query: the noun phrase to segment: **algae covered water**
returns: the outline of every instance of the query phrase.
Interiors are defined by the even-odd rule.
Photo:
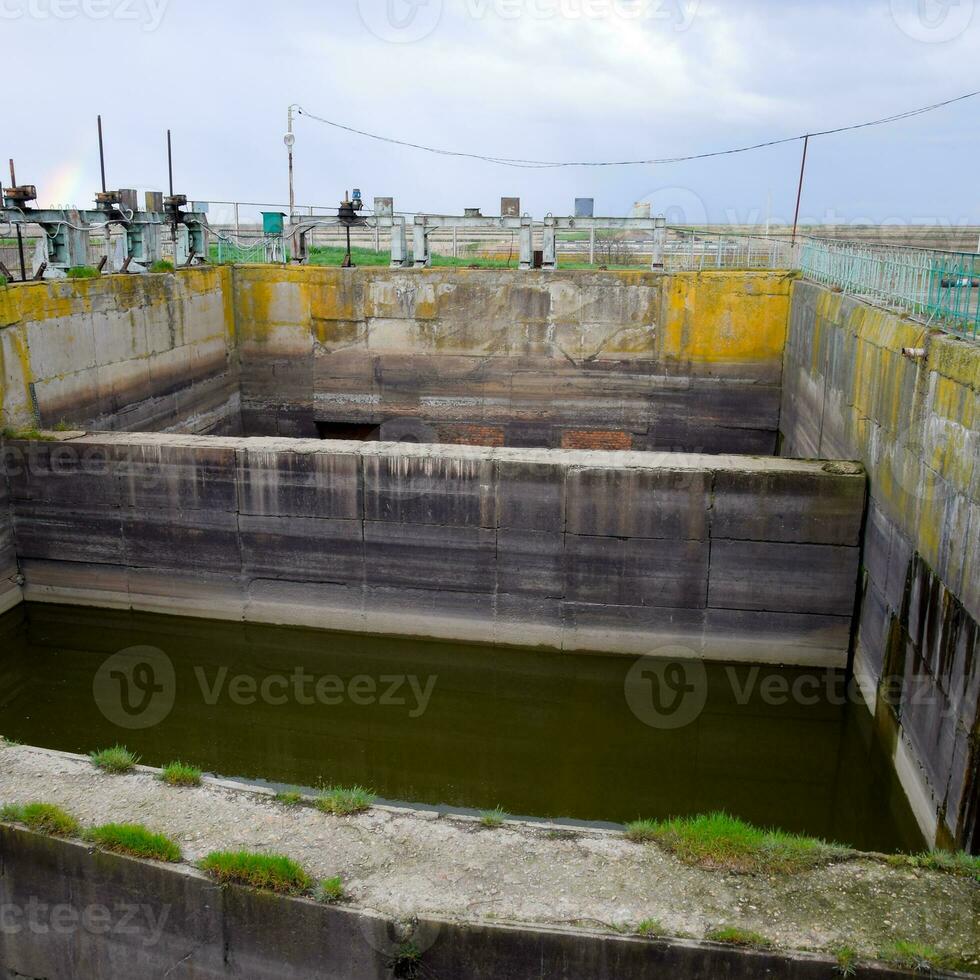
[[[500,807],[515,815],[613,822],[724,810],[757,824],[823,837],[861,848],[887,851],[923,849],[923,841],[869,713],[839,672],[538,651],[210,621],[118,611],[29,604],[0,617],[0,734],[20,742],[77,753],[123,743],[153,766],[180,759],[215,774],[289,785],[362,784],[389,800],[480,809]]]

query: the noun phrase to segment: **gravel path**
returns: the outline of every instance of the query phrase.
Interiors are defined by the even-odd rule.
[[[399,919],[426,914],[469,920],[490,920],[632,930],[643,920],[657,919],[671,935],[699,938],[720,925],[755,930],[784,948],[831,950],[846,943],[868,957],[898,940],[923,943],[980,964],[980,885],[971,879],[891,867],[875,860],[855,860],[792,876],[740,876],[688,867],[654,845],[634,845],[615,832],[592,830],[570,832],[543,825],[511,823],[500,829],[485,829],[473,818],[381,807],[352,818],[329,817],[310,807],[286,807],[261,790],[216,780],[190,790],[165,786],[149,768],[125,776],[105,776],[80,757],[23,746],[6,746],[0,750],[0,803],[52,802],[63,806],[85,824],[138,821],[179,841],[187,861],[196,861],[212,849],[244,848],[288,854],[318,878],[341,874],[354,904]]]

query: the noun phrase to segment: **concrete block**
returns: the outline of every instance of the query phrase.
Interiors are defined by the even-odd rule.
[[[235,513],[199,511],[185,511],[176,522],[172,513],[131,511],[122,519],[125,561],[132,566],[174,570],[196,569],[240,575],[242,565],[237,518]]]
[[[746,541],[712,540],[708,605],[715,608],[851,616],[854,610],[859,554],[858,548],[815,545]]]
[[[709,608],[706,612],[704,654],[706,659],[730,662],[788,664],[813,667],[843,669],[847,666],[851,624],[850,617]]]
[[[678,608],[703,608],[707,591],[708,542],[673,539],[626,540],[604,537],[587,537],[569,534],[566,538],[566,597],[573,602]]]
[[[502,528],[523,528],[544,531],[559,531],[565,529],[565,489],[566,467],[560,464],[549,464],[543,460],[497,459],[495,463],[496,509],[496,524]]]
[[[287,581],[334,582],[349,585],[359,585],[363,582],[364,568],[362,521],[240,515],[239,520],[243,574],[255,578],[273,578]]]
[[[366,520],[471,527],[494,527],[496,522],[492,461],[484,455],[467,455],[464,451],[450,455],[427,452],[416,456],[404,454],[370,454],[363,457],[364,491],[364,511]]]
[[[561,606],[564,624],[563,649],[570,651],[599,651],[637,656],[667,655],[676,659],[682,649],[692,658],[702,658],[705,613],[703,609],[642,606],[625,604],[616,606],[604,603],[564,602]]]
[[[519,595],[534,595],[550,597],[563,597],[565,585],[564,572],[564,535],[560,532],[502,528],[497,531],[496,554],[497,591]]]
[[[567,481],[567,529],[571,534],[641,538],[668,538],[704,540],[707,536],[708,495],[711,475],[705,470],[670,470],[668,458],[661,469],[634,469],[607,467],[585,468],[573,467],[569,469]]]
[[[364,523],[365,578],[368,586],[410,588],[440,591],[493,593],[495,586],[496,531],[477,528],[369,521]]]
[[[237,460],[241,513],[255,515],[329,518],[359,520],[363,517],[361,465],[359,453],[325,452],[298,452],[285,447],[261,448],[249,446],[238,451]]]
[[[121,510],[65,510],[60,507],[42,504],[24,503],[17,506],[14,519],[14,531],[17,555],[23,559],[38,559],[101,564],[123,564],[127,560],[122,523]]]
[[[861,466],[854,474],[765,472],[749,474],[735,470],[720,470],[714,475],[711,533],[716,538],[856,546],[860,540],[867,481]]]

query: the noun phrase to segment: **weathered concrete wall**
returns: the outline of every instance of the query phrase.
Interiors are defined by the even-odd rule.
[[[235,295],[242,359],[244,432],[257,435],[316,436],[315,421],[382,425],[382,439],[574,449],[623,449],[772,454],[775,448],[791,274],[774,272],[713,272],[671,275],[635,272],[522,273],[488,270],[424,270],[236,267]]]
[[[977,650],[980,607],[980,347],[808,283],[795,285],[787,351],[782,419],[783,453],[798,456],[839,456],[862,459],[869,472],[871,497],[865,535],[863,591],[855,670],[882,721],[895,728],[896,763],[926,835],[980,850],[980,657]],[[925,360],[903,357],[902,348],[927,348]]]
[[[19,573],[14,546],[12,515],[2,461],[0,461],[0,616],[22,600],[22,591],[17,581]]]
[[[115,276],[56,283],[14,284],[0,290],[0,427],[54,427],[63,421],[91,428],[155,431],[240,432],[238,379],[230,269],[193,269],[173,275]]]
[[[610,453],[122,434],[64,436],[58,442],[12,443],[7,469],[27,598],[350,630],[633,654],[649,653],[664,644],[683,644],[691,657],[843,666],[847,660],[866,481],[860,465],[676,454]]]
[[[406,936],[404,927],[365,910],[333,906],[230,886],[222,887],[185,866],[165,866],[93,850],[83,844],[42,837],[4,825],[0,829],[0,902],[5,918],[0,935],[0,964],[6,976],[72,980],[91,977],[110,980],[165,976],[177,980],[220,978],[323,980],[379,980],[416,974],[392,969]],[[463,980],[505,977],[515,980],[564,980],[569,977],[615,978],[619,980],[699,980],[710,976],[734,980],[823,980],[834,973],[834,962],[826,957],[746,950],[720,944],[636,938],[532,926],[481,924],[423,917],[413,923],[410,936],[418,955],[418,975]],[[900,980],[909,974],[882,966],[862,966],[861,973],[877,980]]]

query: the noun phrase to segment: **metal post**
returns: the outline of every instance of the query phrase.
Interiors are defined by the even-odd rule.
[[[240,243],[241,236],[240,223],[240,209],[239,203],[236,202],[234,206],[236,236],[236,238]]]
[[[288,109],[288,121],[286,142],[288,150],[289,197],[289,218],[290,224],[294,224],[295,216],[294,175],[294,154],[293,150],[295,139],[293,132],[293,113],[296,106],[291,104]]]
[[[666,218],[663,216],[658,216],[655,220],[655,226],[653,236],[653,253],[652,257],[651,268],[655,270],[664,268],[664,262],[666,231]]]
[[[103,195],[107,190],[105,168],[104,147],[102,121],[101,115],[98,115],[97,119],[101,177],[101,184]],[[106,233],[108,239],[108,228]]]
[[[452,231],[452,256],[454,260],[458,260],[458,249],[457,228],[454,224]]]
[[[792,246],[796,245],[800,211],[808,149],[809,134],[804,139],[804,144],[801,167],[796,207],[792,240]]]
[[[26,281],[26,267],[22,231],[19,222],[16,227],[21,275],[22,281]],[[9,164],[11,183],[12,188],[17,186],[14,160],[10,159]]]
[[[596,240],[595,227],[590,228],[589,251],[589,265],[595,265],[595,244]]]

